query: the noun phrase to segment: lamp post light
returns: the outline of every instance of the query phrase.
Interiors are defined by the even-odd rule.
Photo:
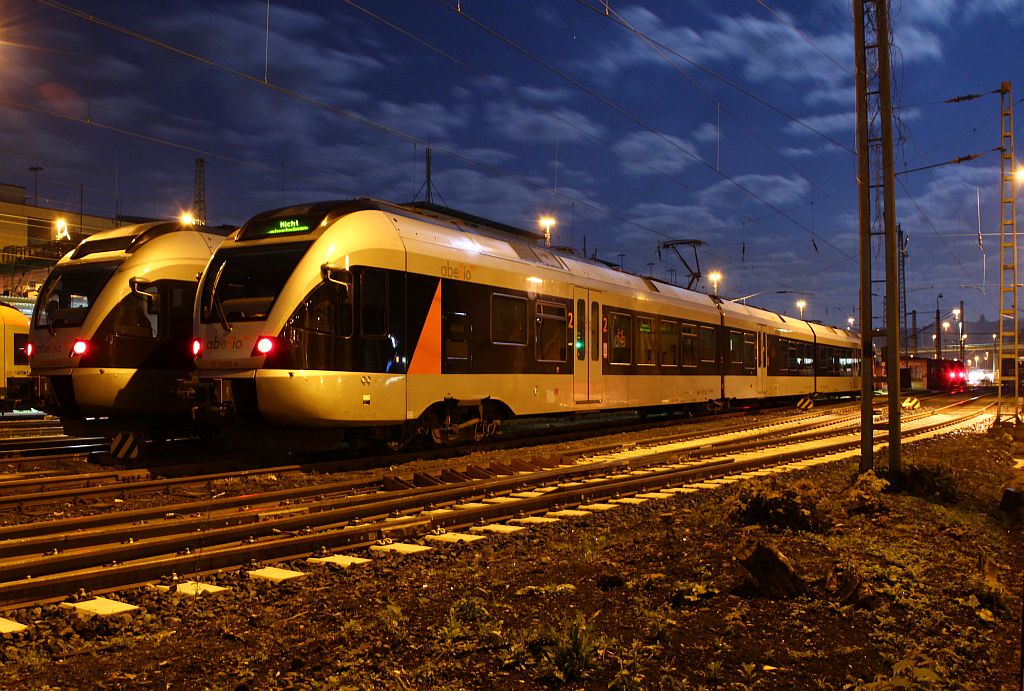
[[[939,293],[936,299],[935,322],[935,337],[933,340],[935,343],[935,359],[941,359],[941,352],[942,348],[940,324],[941,319],[939,301],[943,298],[943,294]]]
[[[950,328],[950,323],[947,321],[943,321],[942,324],[943,332],[944,334],[948,334],[949,326]],[[943,355],[943,354],[940,347],[940,360]]]
[[[713,289],[713,293],[716,297],[718,294],[718,285],[722,278],[722,274],[718,271],[713,271],[708,274],[708,278],[712,283]]]
[[[848,330],[852,330],[855,322],[855,318],[851,316],[847,320],[849,325]]]
[[[800,314],[800,318],[803,319],[804,311],[808,303],[802,299],[795,303],[798,309]]]
[[[550,248],[551,245],[551,227],[556,224],[556,220],[553,216],[543,215],[538,220],[538,224],[544,229],[545,245]]]

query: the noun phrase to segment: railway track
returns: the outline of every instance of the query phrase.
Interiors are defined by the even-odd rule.
[[[239,481],[238,474],[175,480],[199,488],[193,501],[0,528],[0,609],[62,599],[81,590],[100,592],[134,586],[176,574],[195,574],[240,567],[255,561],[285,561],[333,551],[359,550],[386,541],[423,538],[442,530],[488,530],[483,524],[543,515],[553,510],[598,510],[623,503],[696,490],[708,483],[764,471],[770,466],[837,460],[856,454],[860,446],[853,413],[843,414],[822,412],[751,428],[648,439],[643,445],[593,447],[574,452],[550,453],[429,472],[408,472],[372,480],[321,482],[310,485],[228,496],[230,483]],[[903,433],[907,444],[957,426],[976,424],[987,408],[966,403],[906,419]],[[257,471],[253,474],[300,472],[291,467]],[[879,430],[876,445],[884,441],[884,430]]]

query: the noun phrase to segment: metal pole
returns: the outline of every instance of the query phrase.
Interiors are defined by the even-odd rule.
[[[889,52],[889,33],[887,0],[878,0],[876,7],[877,20],[879,84],[879,97],[881,109],[882,148],[885,240],[886,278],[886,337],[887,349],[889,470],[894,476],[901,471],[901,414],[899,357],[900,353],[900,328],[899,263],[894,192],[895,182],[892,131],[892,111]]]
[[[867,71],[865,41],[864,0],[853,0],[855,23],[856,99],[857,140],[860,259],[860,285],[861,375],[861,453],[859,467],[861,474],[873,468],[873,411],[872,406],[873,378],[872,328],[873,322],[871,292],[871,254],[870,177],[867,109]]]

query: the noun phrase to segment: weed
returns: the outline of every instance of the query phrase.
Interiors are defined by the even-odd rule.
[[[723,661],[719,660],[713,660],[709,662],[708,661],[705,676],[705,680],[710,684],[716,684],[721,678],[724,666]]]
[[[746,689],[752,689],[760,680],[760,671],[758,665],[755,663],[741,663],[740,674],[743,684]]]
[[[670,631],[678,622],[671,617],[671,608],[663,606],[657,609],[645,611],[642,615],[642,621],[643,631],[646,639],[655,643],[662,644],[667,642]]]
[[[794,530],[818,532],[826,532],[833,524],[831,502],[816,484],[804,478],[791,484],[780,485],[775,477],[767,481],[753,482],[742,486],[733,500],[728,512],[731,519],[743,525],[762,525],[774,530]]]
[[[856,514],[862,514],[873,515],[884,512],[886,508],[882,500],[883,494],[890,485],[889,481],[876,475],[873,470],[869,470],[858,476],[852,487],[847,491],[845,497],[847,504],[847,513],[851,515]]]
[[[901,660],[895,663],[891,675],[878,675],[873,682],[857,685],[857,689],[865,691],[885,691],[898,688],[910,688],[924,690],[949,688],[949,682],[940,672],[932,660],[922,655],[916,655]]]
[[[578,613],[575,619],[567,623],[564,629],[558,633],[552,646],[545,653],[545,660],[550,669],[547,674],[564,683],[575,683],[583,680],[588,670],[593,666],[597,648],[597,644],[592,633],[591,626],[593,618],[589,619]]]
[[[640,691],[646,688],[643,682],[645,678],[641,671],[643,663],[646,658],[644,646],[640,641],[633,641],[631,647],[623,653],[619,660],[620,667],[613,678],[608,687],[610,691]]]
[[[389,635],[396,636],[400,635],[404,630],[407,618],[399,605],[390,601],[378,611],[377,618],[380,625],[384,632]]]

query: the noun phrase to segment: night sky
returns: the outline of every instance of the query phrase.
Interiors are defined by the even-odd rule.
[[[683,266],[657,242],[670,239],[702,239],[701,268],[723,272],[719,293],[731,298],[765,290],[752,302],[793,315],[799,297],[807,299],[806,317],[844,326],[857,303],[858,258],[852,12],[849,0],[753,0],[621,2],[594,0],[552,2],[505,0],[389,0],[270,2],[253,1],[148,2],[0,0],[0,182],[35,188],[30,166],[37,165],[39,203],[78,211],[81,193],[86,214],[170,217],[192,206],[194,158],[206,159],[208,223],[238,223],[262,210],[300,202],[368,196],[401,202],[424,197],[424,150],[433,147],[433,201],[532,230],[543,212],[558,217],[553,244],[572,246],[636,272],[685,281]],[[1013,81],[1018,135],[1024,118],[1024,0],[906,0],[892,4],[894,90],[898,116],[897,172],[983,152],[979,160],[899,175],[896,216],[909,236],[908,303],[922,326],[932,320],[939,291],[944,313],[964,299],[968,320],[996,317],[998,301],[999,164],[1000,82]],[[978,237],[978,193],[988,265],[984,286]],[[941,101],[974,92],[985,97],[952,106]]]

